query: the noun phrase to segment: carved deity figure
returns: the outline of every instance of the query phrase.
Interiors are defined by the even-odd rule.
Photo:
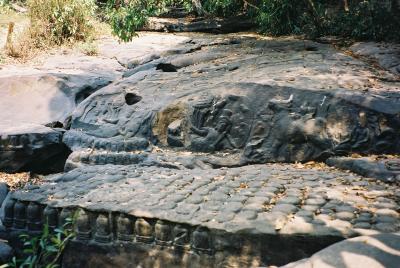
[[[219,117],[215,127],[202,127],[198,128],[194,126],[191,127],[191,130],[195,135],[192,136],[191,149],[198,151],[211,152],[215,151],[218,147],[223,148],[228,148],[232,146],[227,135],[232,125],[230,119],[232,115],[232,110],[224,109],[221,116]]]
[[[367,124],[367,114],[362,110],[359,114],[359,121],[356,127],[352,131],[349,137],[335,147],[334,151],[337,155],[341,155],[349,153],[355,151],[360,151],[368,147],[371,137],[371,132]]]

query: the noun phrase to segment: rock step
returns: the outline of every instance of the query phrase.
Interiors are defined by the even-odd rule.
[[[46,218],[52,227],[60,226],[68,216],[77,215],[76,226],[77,236],[65,260],[93,266],[94,260],[106,250],[116,255],[107,262],[120,268],[136,262],[126,253],[138,253],[147,267],[153,267],[155,259],[163,263],[163,267],[173,267],[186,264],[205,267],[228,266],[230,261],[234,262],[246,261],[242,266],[263,265],[281,265],[306,257],[331,244],[348,237],[381,232],[395,232],[400,230],[399,208],[399,196],[396,185],[367,180],[352,174],[331,170],[297,169],[290,165],[279,165],[275,164],[204,170],[183,170],[155,167],[105,165],[77,168],[65,174],[50,177],[41,185],[35,185],[14,193],[13,198],[6,204],[4,224],[8,229],[16,231],[38,231]],[[91,257],[75,257],[78,250],[86,250]]]

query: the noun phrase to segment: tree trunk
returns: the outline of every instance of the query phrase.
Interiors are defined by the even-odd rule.
[[[195,11],[198,16],[204,16],[205,13],[201,3],[201,0],[192,0],[192,3],[194,7]]]

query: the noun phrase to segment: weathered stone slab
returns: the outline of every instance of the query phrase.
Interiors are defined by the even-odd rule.
[[[140,29],[146,31],[169,32],[195,32],[218,33],[228,33],[244,31],[248,30],[255,26],[254,22],[244,16],[236,16],[229,18],[188,18],[190,17],[182,18],[150,17],[145,26]]]
[[[275,164],[216,169],[175,169],[135,165],[121,166],[116,165],[88,166],[77,168],[62,175],[50,176],[39,186],[30,186],[13,194],[14,201],[10,200],[6,205],[4,225],[16,231],[38,228],[43,221],[42,211],[46,206],[45,215],[51,215],[53,224],[57,226],[59,219],[77,211],[77,243],[87,244],[95,256],[104,250],[111,250],[117,259],[108,260],[119,268],[117,260],[136,263],[133,259],[121,257],[126,252],[140,252],[146,256],[155,247],[159,253],[173,259],[173,251],[182,249],[189,253],[211,256],[212,260],[205,267],[211,267],[229,263],[230,258],[236,261],[247,256],[258,265],[279,265],[308,256],[328,245],[345,238],[367,233],[395,232],[400,230],[399,208],[397,186],[368,180],[355,175],[339,171],[296,169],[289,165],[279,165]],[[78,259],[84,263],[97,263],[91,258],[66,257],[71,263]],[[123,241],[122,250],[111,249]],[[244,245],[248,245],[250,251],[242,252]],[[184,260],[177,258],[178,265]]]
[[[126,45],[132,55],[125,56],[117,51],[109,52],[128,70],[116,81],[85,98],[73,112],[70,129],[63,135],[63,141],[73,152],[65,165],[66,173],[47,177],[41,185],[31,185],[13,194],[4,207],[4,224],[12,234],[28,231],[38,232],[46,219],[52,228],[62,225],[65,219],[75,214],[77,237],[67,251],[64,261],[66,267],[82,266],[95,267],[101,262],[107,267],[153,266],[172,267],[235,267],[281,265],[306,257],[339,240],[364,234],[398,232],[400,227],[398,182],[382,182],[335,170],[298,169],[288,164],[259,165],[268,162],[303,162],[356,153],[400,153],[399,81],[385,71],[378,73],[369,65],[327,45],[296,39],[272,39],[246,35],[213,37],[193,34],[173,39],[170,35],[148,45],[138,42],[138,47]],[[157,42],[170,44],[165,50]],[[149,57],[140,54],[141,49],[150,53]],[[88,254],[76,254],[86,250]]]
[[[138,34],[138,38],[134,38],[131,42],[122,43],[117,40],[109,38],[101,41],[99,45],[99,54],[110,59],[115,59],[123,66],[130,69],[149,62],[169,54],[179,53],[179,49],[190,48],[190,37],[185,35],[180,36],[156,33],[148,33],[140,32]]]
[[[0,122],[7,120],[20,124],[24,123],[47,124],[57,121],[64,123],[78,104],[96,90],[107,85],[118,77],[123,68],[114,60],[104,59],[100,61],[86,56],[71,56],[67,58],[55,55],[41,65],[33,67],[7,66],[0,71],[0,107],[1,111],[0,118]]]
[[[331,246],[315,254],[310,258],[283,266],[282,268],[310,268],[314,267],[325,268],[355,268],[359,267],[380,268],[396,268],[400,262],[400,238],[399,234],[377,234],[379,235],[363,236],[342,241]]]
[[[70,151],[62,142],[63,130],[54,128],[69,128],[71,115],[77,105],[97,90],[122,77],[123,72],[135,66],[160,57],[162,53],[167,54],[172,48],[176,53],[176,45],[183,44],[191,38],[185,37],[176,37],[159,34],[141,34],[141,38],[126,44],[120,44],[114,39],[103,39],[99,48],[99,56],[88,56],[75,52],[65,52],[69,55],[57,53],[47,57],[43,57],[31,66],[1,66],[0,71],[0,134],[1,138],[0,153],[0,170],[11,172],[24,171],[43,172],[48,173],[62,171],[66,159]]]
[[[30,171],[44,173],[58,172],[62,170],[66,159],[71,151],[62,143],[62,137],[65,130],[61,129],[54,129],[37,124],[22,124],[11,121],[2,121],[0,124],[0,170],[9,172],[26,171]]]
[[[351,46],[350,50],[358,56],[365,57],[377,62],[381,67],[391,72],[396,75],[400,75],[400,45],[393,43],[386,43],[380,42],[382,43],[370,42],[360,42]]]
[[[102,89],[91,96],[80,105],[74,113],[71,130],[67,132],[64,141],[73,151],[89,150],[98,156],[103,149],[109,153],[101,162],[112,162],[117,152],[128,152],[145,149],[150,150],[154,145],[182,150],[212,153],[219,152],[234,152],[242,157],[235,164],[324,160],[333,155],[345,155],[351,153],[398,153],[400,149],[399,126],[399,81],[378,81],[371,83],[371,78],[376,76],[370,66],[334,49],[330,46],[311,42],[287,39],[267,40],[241,36],[234,38],[227,36],[208,42],[206,37],[194,37],[189,43],[197,49],[160,57],[127,72],[124,79]],[[226,166],[234,164],[230,161]],[[389,74],[383,73],[382,78]]]
[[[350,157],[335,157],[329,159],[326,161],[328,165],[337,167],[343,169],[349,170],[356,173],[366,177],[375,178],[385,181],[393,182],[396,181],[400,181],[400,159],[396,158],[388,159],[374,159],[370,157],[352,158]]]
[[[51,128],[68,128],[70,123],[70,116],[78,104],[98,89],[107,85],[120,76],[123,69],[116,60],[93,58],[81,55],[68,57],[56,55],[46,60],[40,65],[34,67],[6,66],[0,69],[0,134],[1,138],[0,151],[0,170],[9,172],[28,171],[49,173],[62,171],[66,159],[70,151],[62,142],[62,136],[65,130]]]

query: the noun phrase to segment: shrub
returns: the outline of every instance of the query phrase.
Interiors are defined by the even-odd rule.
[[[149,16],[155,16],[163,12],[168,6],[177,6],[184,7],[189,10],[197,10],[198,14],[227,17],[236,15],[240,13],[245,13],[257,23],[261,32],[273,35],[304,34],[310,37],[315,37],[325,35],[334,35],[349,38],[394,41],[400,41],[400,5],[397,0],[349,0],[345,1],[325,0],[205,0],[109,0],[108,8],[110,21],[115,34],[125,41],[130,41],[135,35],[134,31],[143,26]],[[198,12],[199,2],[203,12]]]
[[[258,14],[258,22],[262,32],[274,35],[291,34],[304,34],[313,37],[324,35],[332,35],[362,40],[364,39],[375,40],[400,41],[400,8],[395,1],[385,0],[348,0],[348,8],[343,7],[343,1],[305,0],[300,1],[282,0],[262,0],[261,8]]]
[[[80,51],[84,53],[85,55],[90,56],[94,56],[98,55],[98,47],[96,43],[94,42],[87,42],[83,43],[80,43],[78,47]]]
[[[116,0],[109,0],[107,6],[108,19],[111,25],[114,34],[124,41],[131,41],[136,35],[135,31],[144,26],[149,16],[156,16],[167,11],[167,7],[177,4],[184,5],[186,6],[187,0],[166,0],[162,1],[156,0],[130,0],[126,1]]]
[[[281,35],[297,33],[301,33],[301,28],[304,23],[304,14],[305,8],[304,1],[276,0],[271,0],[267,1],[262,1],[260,8],[258,12],[257,20],[259,24],[260,30],[264,33],[275,35]]]
[[[400,7],[393,5],[388,5],[389,1],[384,1],[371,0],[367,1],[351,1],[348,12],[341,12],[332,18],[327,20],[326,30],[329,34],[346,37],[351,37],[356,39],[365,40],[369,39],[376,40],[400,41]],[[383,4],[386,2],[387,5]]]
[[[36,46],[40,47],[48,45],[60,45],[67,42],[84,41],[92,37],[94,32],[93,20],[94,20],[96,6],[94,0],[28,0],[29,16],[31,24],[30,26],[29,33]]]
[[[4,265],[0,265],[0,268],[19,268],[17,267],[54,268],[59,267],[60,258],[68,242],[76,236],[73,230],[74,221],[76,216],[72,218],[68,218],[66,222],[62,228],[57,228],[53,231],[49,228],[48,224],[44,224],[41,235],[36,236],[32,236],[25,234],[20,235],[21,240],[24,242],[24,248],[23,252],[26,256],[22,259],[17,259],[15,256],[10,263]]]

